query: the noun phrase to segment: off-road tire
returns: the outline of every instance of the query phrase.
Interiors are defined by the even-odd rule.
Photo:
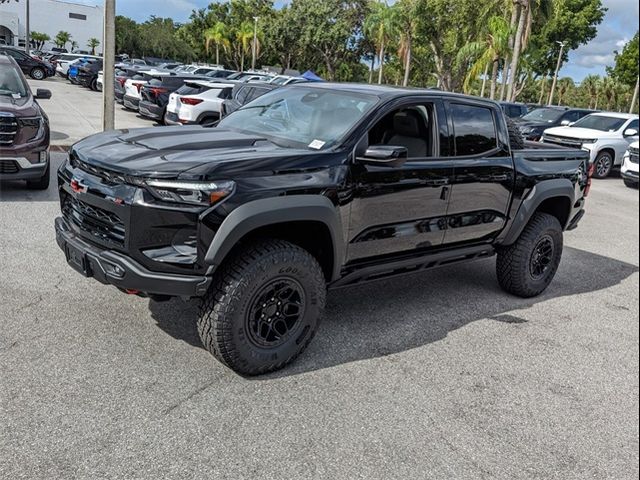
[[[593,177],[599,179],[603,179],[609,176],[613,169],[614,163],[614,159],[608,151],[604,151],[599,153],[594,161],[594,168]],[[608,169],[600,168],[599,169],[599,165],[608,160]]]
[[[503,290],[515,295],[525,298],[537,296],[545,290],[554,278],[561,260],[563,245],[563,235],[562,228],[557,218],[549,214],[543,213],[535,213],[515,243],[509,246],[500,248],[497,255],[496,270],[499,283]],[[534,275],[532,267],[536,250],[542,243],[550,240],[554,246],[547,269],[540,275]]]
[[[261,240],[243,248],[222,266],[206,296],[202,299],[197,325],[201,340],[206,349],[225,365],[242,375],[257,375],[280,369],[295,359],[308,345],[316,333],[326,301],[326,284],[323,272],[316,259],[304,249],[285,241],[277,240]],[[257,344],[252,326],[252,315],[262,292],[283,279],[297,283],[303,292],[303,312],[280,345],[268,346]]]
[[[505,116],[508,132],[510,144],[512,150],[520,150],[525,149],[525,141],[518,127],[515,123],[511,118]]]
[[[33,190],[47,190],[50,184],[50,162],[47,166],[43,175],[40,179],[36,180],[27,180],[27,188]]]
[[[34,67],[30,72],[30,75],[32,79],[37,80],[42,80],[46,78],[46,74],[45,72],[42,68],[38,67]]]

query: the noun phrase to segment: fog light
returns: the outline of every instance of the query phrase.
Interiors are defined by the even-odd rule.
[[[49,155],[49,154],[48,150],[44,150],[39,153],[39,163],[46,163],[48,159]]]
[[[125,272],[123,268],[118,265],[113,264],[105,262],[104,263],[104,268],[107,275],[115,277],[121,278],[124,276]]]
[[[191,229],[182,229],[175,234],[171,245],[163,247],[151,249],[143,251],[144,255],[152,260],[163,263],[188,264],[195,264],[197,260],[197,234],[195,230]]]

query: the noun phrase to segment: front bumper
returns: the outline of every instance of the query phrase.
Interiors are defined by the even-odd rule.
[[[6,156],[0,153],[0,180],[36,180],[42,178],[45,173],[49,162],[48,153],[46,162],[40,163],[29,158],[21,156],[17,157],[13,156]],[[41,153],[37,152],[34,154],[28,156],[38,158]]]
[[[90,244],[79,237],[74,233],[64,218],[58,216],[55,220],[56,241],[64,253],[68,264],[74,269],[86,277],[92,277],[101,283],[111,285],[131,293],[187,297],[196,297],[203,296],[207,291],[212,280],[210,276],[188,275],[182,275],[153,272],[147,269],[131,258],[113,250],[105,249]]]
[[[133,110],[138,111],[139,107],[140,98],[131,96],[129,95],[124,95],[123,99],[123,103],[124,107]]]

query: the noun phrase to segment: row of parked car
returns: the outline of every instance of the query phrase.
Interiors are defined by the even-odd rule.
[[[275,75],[264,72],[239,72],[225,69],[221,66],[197,65],[183,65],[176,63],[167,63],[151,66],[140,59],[129,59],[116,65],[115,80],[115,100],[126,109],[137,112],[142,116],[166,125],[183,125],[192,124],[209,125],[242,106],[267,92],[284,85],[309,81],[305,78],[297,76]],[[76,59],[63,57],[57,61],[57,73],[71,82],[101,92],[103,85],[102,58],[83,55]]]

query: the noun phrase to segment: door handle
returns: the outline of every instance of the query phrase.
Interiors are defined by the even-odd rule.
[[[448,197],[449,193],[449,187],[445,186],[444,186],[441,191],[440,198],[441,200],[446,201]]]

